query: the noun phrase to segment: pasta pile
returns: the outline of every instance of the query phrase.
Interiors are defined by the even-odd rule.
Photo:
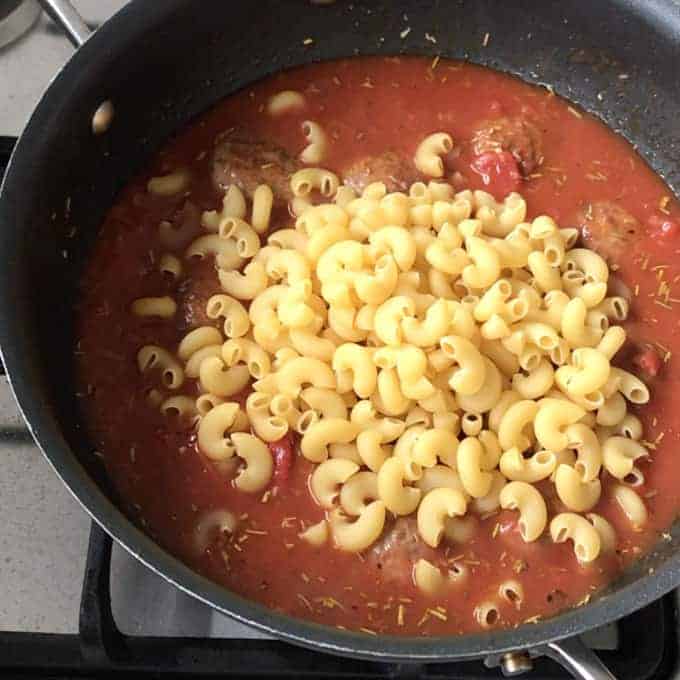
[[[413,183],[408,193],[387,193],[384,183],[372,183],[358,196],[331,172],[309,167],[291,176],[297,217],[294,227],[273,232],[261,248],[260,237],[268,228],[273,194],[265,185],[256,190],[249,222],[244,195],[232,185],[220,211],[203,213],[207,233],[190,245],[186,257],[215,255],[222,291],[208,300],[207,316],[224,320],[223,331],[206,326],[190,331],[174,352],[152,345],[139,350],[139,370],[161,369],[165,389],[178,390],[187,378],[199,381],[200,397],[172,396],[161,403],[162,410],[196,419],[200,452],[215,462],[238,456],[244,462],[233,483],[244,492],[260,492],[270,483],[274,465],[266,443],[281,439],[291,429],[301,434],[300,454],[316,465],[309,486],[327,518],[303,532],[302,538],[318,546],[331,538],[338,549],[361,552],[381,536],[387,515],[415,515],[421,540],[436,548],[444,538],[461,541],[463,516],[505,509],[517,511],[523,541],[535,541],[547,531],[554,542],[573,541],[576,558],[586,564],[617,543],[613,527],[602,517],[589,512],[600,500],[602,470],[618,480],[611,491],[630,522],[639,527],[646,521],[646,507],[633,487],[645,480],[636,463],[647,457],[639,418],[627,412],[627,402],[642,404],[650,399],[646,386],[632,374],[610,364],[627,337],[619,323],[626,318],[629,303],[622,297],[608,297],[608,265],[596,252],[575,246],[578,230],[561,228],[547,215],[526,222],[526,203],[520,194],[509,194],[502,203],[483,191],[455,192],[447,182]],[[430,593],[445,576],[423,559],[414,572],[419,587]],[[538,483],[552,483],[563,511],[551,516]],[[152,298],[136,301],[137,313],[170,313]],[[232,398],[253,382],[244,410]],[[327,202],[312,206],[311,193],[320,192]]]

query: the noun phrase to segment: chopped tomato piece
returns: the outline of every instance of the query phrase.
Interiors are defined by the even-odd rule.
[[[649,376],[654,377],[658,375],[662,366],[662,360],[657,351],[651,348],[648,348],[641,352],[634,358],[633,363]]]
[[[666,216],[662,216],[655,214],[649,218],[648,223],[651,230],[650,234],[655,238],[670,239],[680,236],[680,225],[677,221],[673,220]]]
[[[511,192],[518,191],[522,178],[517,162],[511,153],[506,151],[498,152],[491,151],[475,156],[470,165],[471,169],[481,177],[486,189],[498,199],[502,199]]]
[[[291,433],[287,433],[284,437],[268,444],[270,450],[274,459],[274,483],[281,486],[287,482],[293,465],[295,452],[295,442]]]

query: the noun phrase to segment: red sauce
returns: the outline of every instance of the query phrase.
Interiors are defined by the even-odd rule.
[[[481,177],[485,190],[492,194],[499,200],[511,192],[519,190],[521,185],[521,176],[516,161],[510,152],[502,151],[500,152],[488,152],[475,156],[470,164],[470,168]]]
[[[666,215],[653,214],[649,219],[648,223],[651,228],[653,236],[657,238],[672,242],[680,236],[680,223],[672,220]]]
[[[269,443],[269,448],[274,460],[274,484],[281,487],[287,485],[295,460],[295,442],[292,433],[289,432],[280,439],[274,442]]]
[[[676,516],[680,503],[680,469],[676,461],[680,425],[673,399],[679,388],[675,354],[680,348],[675,297],[680,298],[680,238],[676,234],[680,208],[669,190],[627,143],[594,119],[549,92],[491,70],[443,60],[432,70],[430,61],[418,58],[363,58],[309,66],[277,75],[227,99],[182,132],[121,193],[107,217],[83,281],[77,360],[83,408],[95,443],[129,512],[159,543],[200,572],[238,593],[289,614],[329,624],[384,633],[431,635],[478,630],[472,611],[478,602],[491,597],[499,602],[500,625],[513,626],[538,615],[546,617],[583,600],[649,547]],[[527,200],[530,216],[549,214],[566,227],[593,201],[613,201],[639,222],[631,247],[618,248],[609,259],[632,296],[632,309],[627,329],[633,340],[630,357],[653,347],[659,362],[648,357],[637,362],[651,377],[652,403],[638,410],[653,450],[651,460],[640,464],[646,479],[640,491],[651,515],[645,530],[635,533],[610,498],[611,479],[604,478],[602,498],[594,510],[612,521],[620,538],[617,553],[580,567],[569,544],[553,544],[547,536],[526,545],[516,530],[517,514],[506,511],[478,521],[478,530],[468,542],[425,554],[440,565],[447,558],[471,569],[465,587],[431,601],[418,592],[410,578],[411,561],[403,559],[397,581],[380,559],[309,547],[297,538],[302,527],[321,520],[324,514],[311,498],[306,484],[312,466],[282,442],[275,445],[277,474],[268,493],[249,495],[236,491],[230,482],[232,471],[210,464],[197,452],[195,432],[164,418],[146,400],[145,391],[154,383],[137,371],[135,358],[139,347],[150,342],[174,349],[186,330],[173,322],[141,321],[130,314],[131,301],[143,295],[176,294],[177,284],[158,274],[157,260],[165,251],[157,240],[159,220],[188,220],[184,199],[151,198],[144,189],[149,178],[182,166],[190,169],[189,214],[218,207],[221,195],[210,182],[210,155],[216,136],[232,126],[245,126],[261,139],[271,140],[295,156],[306,144],[300,125],[304,118],[320,121],[332,138],[323,166],[338,172],[363,156],[392,150],[410,159],[424,135],[441,130],[451,133],[460,151],[447,161],[456,183],[485,189],[484,172],[472,171],[473,155],[469,142],[479,122],[500,116],[526,116],[542,135],[542,164],[529,175],[512,172],[512,183],[498,190],[518,187]],[[193,538],[196,522],[207,510],[229,508],[240,517],[236,540],[197,552]],[[268,97],[284,88],[304,91],[308,103],[306,111],[273,118],[263,113]],[[194,277],[209,294],[219,289],[211,263],[187,266],[183,279]],[[496,597],[500,580],[517,578],[526,591],[520,607]],[[444,617],[427,611],[441,605]],[[552,484],[541,487],[549,499]]]

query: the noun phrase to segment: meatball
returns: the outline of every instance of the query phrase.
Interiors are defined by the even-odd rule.
[[[641,233],[641,226],[638,221],[623,208],[614,202],[608,201],[599,201],[591,203],[578,211],[574,222],[581,232],[582,238],[586,245],[607,259],[614,260],[630,249]]]
[[[517,162],[524,177],[531,175],[543,162],[541,131],[532,123],[525,118],[519,117],[502,117],[485,122],[474,133],[472,139],[472,147],[474,155],[480,155],[492,151],[509,151]]]
[[[177,298],[178,310],[180,315],[182,328],[186,330],[206,325],[219,327],[222,320],[209,318],[206,312],[207,302],[212,296],[221,292],[220,284],[215,271],[214,263],[212,258],[206,258],[191,264],[191,269],[180,284],[177,291]]]
[[[416,520],[412,518],[401,517],[385,532],[381,540],[373,546],[366,556],[369,564],[379,570],[383,581],[397,585],[405,585],[412,584],[412,574],[414,565],[420,558],[431,559],[434,551],[421,540],[417,530]]]
[[[364,157],[355,162],[342,173],[344,177],[344,183],[358,193],[362,192],[366,186],[374,182],[382,181],[386,186],[388,192],[407,191],[410,185],[421,178],[411,160],[391,151],[387,151],[381,155]]]
[[[274,145],[250,138],[246,133],[236,131],[222,135],[218,139],[213,153],[212,172],[213,181],[219,189],[225,190],[232,184],[237,185],[250,199],[259,184],[268,184],[278,199],[288,202],[292,197],[289,181],[291,176],[302,166],[284,150]]]

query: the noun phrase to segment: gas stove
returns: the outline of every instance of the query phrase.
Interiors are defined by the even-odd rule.
[[[295,648],[229,619],[179,591],[119,548],[97,527],[60,482],[32,440],[15,404],[7,380],[0,376],[0,505],[3,521],[0,525],[0,676],[55,677],[144,674],[155,677],[160,674],[219,675],[228,677],[353,678],[488,678],[501,676],[499,668],[486,668],[482,661],[422,666],[385,664],[342,659]],[[0,51],[0,133],[11,136],[0,138],[0,177],[15,135],[19,133],[50,79],[71,54],[71,48],[46,17],[37,17],[33,0],[0,0],[0,39],[5,19],[13,13],[12,37]],[[676,677],[678,655],[677,592],[614,624],[590,633],[586,640],[618,678],[636,680]],[[83,0],[75,3],[90,24],[97,25],[122,6],[124,0]],[[553,661],[538,658],[526,677],[565,678],[568,674]]]

